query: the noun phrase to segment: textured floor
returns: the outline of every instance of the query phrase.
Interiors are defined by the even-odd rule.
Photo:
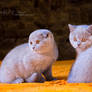
[[[53,81],[42,83],[29,83],[13,84],[2,84],[1,82],[0,87],[0,92],[92,92],[92,83],[84,84],[86,83],[73,83],[75,84],[71,83],[67,83],[66,81],[69,71],[70,68],[73,62],[72,60],[70,61],[60,61],[56,62],[53,66],[53,76],[58,78],[58,79],[57,81]]]

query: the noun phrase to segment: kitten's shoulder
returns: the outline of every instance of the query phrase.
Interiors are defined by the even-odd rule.
[[[3,60],[16,57],[20,55],[22,55],[28,52],[29,50],[28,43],[24,43],[26,44],[22,44],[18,46],[17,46],[8,52],[8,53]]]
[[[21,50],[24,51],[28,49],[28,43],[24,43],[24,44],[19,45],[12,49],[10,52],[20,52]]]

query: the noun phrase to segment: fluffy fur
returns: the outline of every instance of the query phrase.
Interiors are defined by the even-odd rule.
[[[69,24],[70,33],[69,38],[71,44],[75,49],[77,53],[77,56],[75,62],[72,67],[70,73],[68,77],[68,82],[71,83],[85,83],[92,82],[92,25],[80,25],[74,26],[76,25],[71,25]]]
[[[53,35],[49,30],[45,29],[40,29],[35,31],[30,34],[28,43],[23,44],[16,47],[8,53],[4,59],[3,59],[0,69],[0,82],[5,83],[14,83],[31,82],[43,82],[46,80],[44,79],[49,80],[53,80],[51,68],[54,61],[56,61],[56,60],[58,56],[58,50],[55,42],[54,39]],[[44,77],[42,75],[43,73]]]

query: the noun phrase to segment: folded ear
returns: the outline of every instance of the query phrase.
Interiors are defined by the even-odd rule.
[[[89,25],[87,29],[88,32],[92,34],[92,25]]]
[[[68,24],[68,25],[70,32],[74,31],[75,27],[75,25]]]

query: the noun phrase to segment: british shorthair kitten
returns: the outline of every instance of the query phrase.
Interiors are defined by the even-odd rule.
[[[49,30],[45,29],[40,29],[35,31],[30,34],[28,43],[23,44],[16,47],[9,52],[3,60],[0,68],[0,82],[3,83],[14,83],[31,82],[44,82],[46,80],[51,81],[49,80],[53,80],[56,79],[52,77],[52,70],[51,70],[53,62],[56,61],[56,60],[58,56],[58,51],[53,35]],[[43,73],[44,77],[42,75]]]
[[[71,25],[69,24],[70,33],[69,38],[71,44],[75,49],[77,53],[77,56],[74,64],[73,65],[69,74],[67,82],[68,81],[70,83],[85,83],[92,82],[92,25]]]

